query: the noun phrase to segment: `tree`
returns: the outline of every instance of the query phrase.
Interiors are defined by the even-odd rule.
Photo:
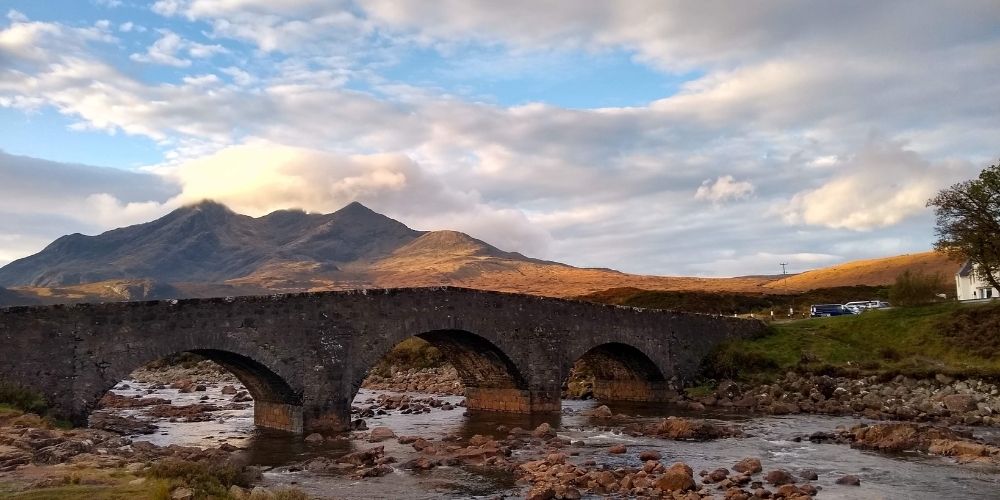
[[[959,259],[966,258],[976,265],[976,272],[978,277],[1000,291],[1000,162],[985,169],[979,174],[978,178],[958,183],[941,191],[926,204],[930,207],[934,207],[936,215],[936,241],[935,248]]]
[[[906,270],[895,278],[896,279],[889,291],[889,302],[895,306],[913,306],[927,304],[940,300],[937,294],[944,288],[942,276],[938,273],[925,274],[921,271],[913,272]]]

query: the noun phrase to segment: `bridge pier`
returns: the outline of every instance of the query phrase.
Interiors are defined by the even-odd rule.
[[[467,387],[465,390],[466,406],[469,410],[490,411],[516,413],[546,413],[553,412],[557,413],[561,411],[560,390],[525,390],[514,388]]]
[[[302,433],[309,434],[313,433],[328,434],[336,433],[351,430],[351,407],[350,403],[338,402],[331,405],[313,407],[304,409],[302,421]]]
[[[303,433],[303,410],[302,406],[279,402],[259,401],[254,401],[254,422],[256,426],[264,428],[299,434]]]
[[[670,388],[668,381],[652,381],[636,379],[595,379],[593,389],[593,396],[600,401],[625,401],[648,402],[667,402],[676,396],[677,392]]]

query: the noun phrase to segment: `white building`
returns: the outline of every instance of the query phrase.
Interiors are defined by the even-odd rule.
[[[1000,298],[1000,292],[987,283],[979,279],[974,271],[977,266],[968,260],[955,275],[958,301]]]

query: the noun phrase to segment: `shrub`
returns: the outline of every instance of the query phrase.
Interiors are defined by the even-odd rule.
[[[385,377],[390,375],[393,366],[402,369],[439,367],[447,363],[444,355],[436,348],[425,340],[415,337],[411,337],[398,344],[373,368],[372,373]]]
[[[1000,352],[1000,304],[991,304],[959,309],[940,321],[937,326],[942,336],[946,338],[954,346],[968,351],[977,356],[984,358],[995,358]]]
[[[932,303],[941,300],[937,295],[944,287],[940,273],[926,274],[921,271],[914,272],[908,269],[897,277],[889,292],[889,301],[896,306],[914,306]]]
[[[189,352],[181,352],[172,354],[146,364],[146,368],[154,370],[166,368],[174,366],[180,366],[187,369],[191,369],[207,358],[197,354]]]
[[[181,483],[204,495],[216,497],[224,497],[228,494],[228,490],[233,484],[245,487],[250,486],[250,481],[241,469],[227,463],[218,463],[206,461],[195,462],[173,458],[167,458],[156,463],[150,468],[148,475],[153,478],[170,480]]]
[[[26,412],[44,414],[48,407],[46,400],[42,395],[34,391],[12,383],[0,381],[0,404],[4,405],[8,405]]]
[[[776,370],[780,367],[775,361],[758,352],[739,347],[731,343],[727,343],[719,346],[710,353],[703,363],[702,373],[704,377],[711,379],[738,379],[750,374]]]
[[[888,361],[899,361],[902,357],[898,350],[892,347],[884,347],[879,349],[878,354],[881,359]]]

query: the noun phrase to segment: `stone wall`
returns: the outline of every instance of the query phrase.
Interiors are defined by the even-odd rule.
[[[218,362],[237,376],[261,406],[259,425],[297,430],[295,407],[301,410],[302,429],[308,431],[341,429],[348,423],[350,403],[370,369],[399,342],[418,335],[439,348],[458,370],[472,408],[508,411],[558,411],[559,389],[576,360],[592,351],[630,354],[618,364],[643,368],[612,379],[648,379],[653,366],[655,381],[679,386],[696,374],[701,360],[714,346],[728,338],[757,334],[765,327],[760,322],[704,315],[645,310],[531,296],[446,287],[313,293],[232,298],[175,300],[0,309],[0,378],[40,391],[61,414],[81,423],[105,392],[139,366],[177,352],[192,351]],[[606,345],[628,346],[628,350],[599,348]]]

